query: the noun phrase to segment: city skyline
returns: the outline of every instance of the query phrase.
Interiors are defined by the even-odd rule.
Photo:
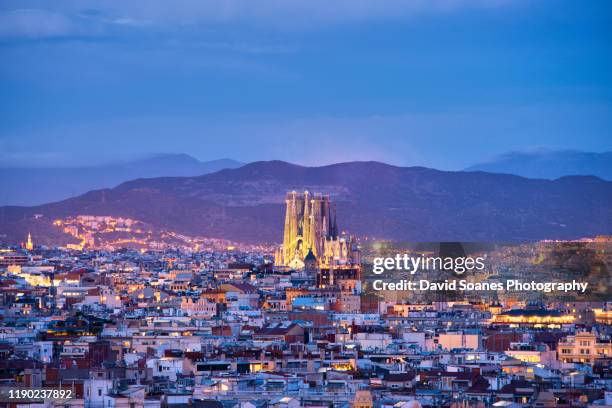
[[[585,408],[612,407],[612,150],[612,2],[504,0],[4,0],[0,2],[0,362],[0,408]]]
[[[610,382],[611,330],[612,314],[608,289],[611,236],[579,241],[550,241],[508,245],[375,243],[366,249],[362,261],[360,245],[349,260],[336,252],[331,259],[299,251],[299,240],[307,245],[310,230],[328,254],[327,244],[335,242],[335,223],[327,223],[333,211],[327,196],[291,192],[287,193],[284,240],[302,261],[288,266],[266,247],[226,246],[219,242],[176,235],[174,244],[134,242],[128,247],[117,241],[94,244],[94,230],[120,238],[127,232],[147,233],[147,227],[132,219],[88,216],[58,221],[56,226],[78,234],[83,244],[63,247],[39,245],[28,235],[26,247],[0,248],[1,374],[1,399],[31,407],[41,392],[47,392],[43,407],[98,408],[185,408],[315,408],[453,408],[609,406],[612,401]],[[418,284],[402,279],[401,255],[433,263],[414,270]],[[372,265],[396,251],[395,257],[383,259],[387,274],[375,274]],[[450,278],[463,267],[459,282]]]

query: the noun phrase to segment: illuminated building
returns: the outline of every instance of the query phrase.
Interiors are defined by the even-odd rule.
[[[33,250],[34,246],[32,240],[31,235],[32,234],[28,233],[27,242],[26,240],[25,248],[29,251]]]
[[[596,309],[594,310],[596,322],[604,324],[612,324],[612,311],[607,311],[600,309]]]
[[[357,293],[361,292],[361,269],[359,266],[351,267],[346,266],[342,267],[324,267],[319,270],[316,276],[316,281],[317,287],[322,288],[338,287],[343,293]]]
[[[304,260],[310,250],[321,266],[356,264],[359,263],[359,253],[353,237],[339,235],[336,219],[335,208],[331,204],[329,196],[318,194],[312,195],[307,191],[301,194],[294,191],[287,194],[283,242],[282,247],[277,250],[275,257],[277,264],[299,269],[304,268]]]
[[[556,360],[556,352],[546,345],[544,344],[527,343],[519,342],[512,342],[509,349],[504,351],[505,354],[518,360],[530,363],[539,363],[544,364],[550,367],[554,365]]]
[[[511,327],[546,327],[550,328],[559,327],[564,324],[571,324],[575,321],[575,317],[570,314],[564,314],[557,310],[539,309],[514,309],[495,315],[493,318],[493,324],[508,325]]]
[[[478,333],[456,332],[448,332],[446,333],[439,333],[437,339],[437,346],[444,350],[450,350],[458,348],[461,348],[477,350],[482,348],[482,336]]]
[[[580,332],[573,336],[569,336],[559,342],[558,347],[559,360],[565,363],[587,363],[592,364],[597,358],[608,358],[612,356],[612,343],[608,342],[600,342],[594,333],[586,332]]]
[[[48,274],[37,272],[26,272],[20,271],[17,275],[25,279],[26,282],[33,287],[40,286],[48,287],[52,286],[51,276]]]
[[[28,261],[28,257],[25,255],[12,250],[2,249],[0,252],[0,267],[6,267],[14,265],[25,265]]]

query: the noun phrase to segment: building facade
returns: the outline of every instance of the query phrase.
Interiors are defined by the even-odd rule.
[[[304,268],[304,261],[310,250],[316,258],[320,266],[347,265],[360,263],[357,246],[353,237],[340,235],[338,231],[335,206],[333,206],[328,195],[312,194],[308,191],[301,193],[293,191],[288,193],[285,200],[286,206],[284,229],[283,244],[276,252],[276,264],[299,269]]]

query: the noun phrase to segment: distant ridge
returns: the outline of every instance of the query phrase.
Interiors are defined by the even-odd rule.
[[[567,151],[542,151],[529,153],[515,152],[502,155],[492,162],[477,164],[466,169],[466,171],[483,171],[497,173],[513,174],[531,178],[555,179],[570,175],[591,175],[607,180],[612,180],[612,152],[595,153],[591,152]]]
[[[592,176],[569,176],[554,180],[532,179],[511,175],[480,172],[448,172],[419,167],[399,167],[377,162],[348,162],[319,167],[305,167],[279,161],[257,162],[196,177],[167,177],[132,180],[111,189],[98,190],[56,203],[32,207],[0,207],[0,230],[9,242],[21,242],[29,229],[35,234],[38,242],[58,234],[50,225],[54,218],[82,214],[128,216],[156,226],[185,234],[229,239],[244,242],[279,242],[282,234],[285,192],[292,190],[329,193],[337,206],[339,227],[363,237],[404,241],[527,241],[545,239],[570,239],[612,233],[612,183]]]
[[[195,176],[210,173],[226,168],[235,168],[245,164],[231,159],[224,159],[202,162],[186,154],[162,154],[135,160],[119,162],[95,166],[40,168],[0,168],[0,205],[35,205],[62,200],[71,197],[96,189],[114,187],[123,182],[134,179],[167,176]]]

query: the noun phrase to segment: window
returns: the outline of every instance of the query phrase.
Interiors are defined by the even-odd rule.
[[[98,396],[101,397],[102,395],[102,389],[98,389]]]

